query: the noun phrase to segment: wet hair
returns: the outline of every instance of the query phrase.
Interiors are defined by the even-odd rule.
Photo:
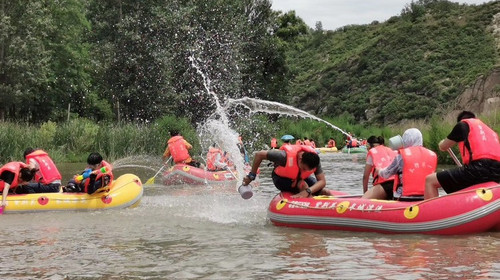
[[[103,159],[101,155],[98,153],[94,152],[89,155],[87,159],[87,163],[90,165],[96,165],[101,163]]]
[[[27,167],[25,167],[20,169],[19,177],[24,181],[27,182],[31,181],[36,173],[37,170],[35,169],[31,169]]]
[[[172,130],[171,129],[170,134],[171,137],[179,135],[179,131],[177,130]]]
[[[457,122],[459,122],[463,119],[476,118],[475,114],[469,111],[462,111],[457,117]]]
[[[311,169],[315,168],[319,165],[320,161],[320,159],[317,153],[313,152],[304,152],[302,156],[302,163],[303,163],[309,167]]]
[[[26,148],[23,154],[24,159],[26,159],[26,156],[31,153],[35,151],[36,150],[30,147],[28,148]]]

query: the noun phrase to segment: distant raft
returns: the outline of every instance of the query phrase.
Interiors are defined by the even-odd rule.
[[[363,146],[348,148],[346,145],[343,149],[342,147],[342,152],[345,153],[351,154],[354,153],[366,153],[368,152],[366,146]]]
[[[270,203],[268,210],[268,217],[274,225],[279,226],[313,229],[364,232],[375,232],[393,234],[416,234],[455,235],[479,233],[489,231],[500,231],[500,184],[492,182],[473,186],[458,192],[427,200],[413,201],[397,201],[366,199],[362,199],[358,196],[345,195],[321,196],[306,198],[291,198],[291,194],[285,193],[277,195]]]
[[[319,147],[321,148],[316,148],[317,152],[320,153],[334,153],[338,152],[338,151],[337,147],[330,147],[332,148],[324,147]]]
[[[135,174],[124,174],[112,182],[110,186],[96,192],[90,195],[86,193],[74,193],[70,192],[50,193],[22,194],[7,195],[7,205],[3,210],[4,213],[39,212],[46,211],[75,211],[98,210],[124,208],[136,206],[141,200],[143,193],[143,188],[141,180]]]

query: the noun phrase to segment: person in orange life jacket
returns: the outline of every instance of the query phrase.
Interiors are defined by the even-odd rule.
[[[317,153],[310,147],[303,145],[284,145],[278,150],[263,150],[256,153],[253,163],[251,172],[243,179],[243,184],[247,185],[255,179],[257,170],[263,160],[268,160],[274,163],[275,167],[272,173],[273,182],[276,188],[283,192],[290,192],[295,194],[294,197],[307,197],[312,195],[329,194],[329,191],[325,188],[326,184],[326,179],[320,164],[320,159]]]
[[[277,149],[277,139],[273,137],[271,140],[271,149]]]
[[[327,144],[327,147],[330,148],[336,147],[336,143],[334,139],[332,138],[330,138]]]
[[[68,183],[66,187],[64,187],[64,191],[69,192],[85,192],[89,194],[93,194],[97,190],[110,184],[111,184],[114,178],[112,171],[112,166],[108,162],[104,161],[100,154],[95,152],[90,154],[87,159],[87,168],[80,174],[74,176]]]
[[[221,149],[217,148],[215,142],[209,149],[207,156],[206,165],[207,163],[207,170],[212,171],[218,171],[225,170],[228,168],[228,164],[223,152]]]
[[[7,206],[6,198],[10,190],[14,189],[21,185],[25,184],[32,180],[35,175],[36,171],[35,169],[30,169],[27,165],[22,162],[10,162],[0,167],[0,190],[2,193],[2,200],[0,206],[3,207]]]
[[[190,157],[188,150],[192,149],[192,145],[183,138],[177,130],[173,130],[169,132],[171,137],[167,142],[167,146],[163,155],[162,159],[164,161],[171,156],[174,163],[177,164],[182,163],[190,165],[194,167],[201,168],[205,167],[200,163]]]
[[[397,154],[397,152],[384,145],[385,142],[383,136],[376,136],[372,135],[367,139],[368,147],[368,151],[366,159],[366,163],[362,181],[363,187],[363,193],[366,193],[368,190],[368,186],[370,175],[371,173],[373,180],[373,186],[380,184],[387,186],[381,186],[385,189],[389,189],[393,187],[395,174],[388,179],[383,179],[378,176],[375,172],[375,168],[381,169],[386,167],[393,161]]]
[[[381,184],[376,185],[365,193],[361,198],[374,199],[400,199],[400,197],[421,196],[424,194],[425,184],[425,177],[429,174],[435,171],[437,164],[437,157],[435,153],[428,149],[422,147],[423,141],[421,132],[417,128],[406,129],[402,137],[403,148],[398,150],[398,154],[388,167],[380,169],[376,168],[376,173],[381,177],[387,179],[394,175],[397,175],[392,186]]]
[[[31,182],[25,185],[17,187],[15,192],[18,194],[39,193],[44,193],[59,192],[60,190],[61,181],[62,177],[60,173],[52,160],[45,151],[39,149],[27,148],[23,155],[29,168],[38,170],[35,176],[35,182]]]
[[[448,136],[439,143],[439,149],[444,152],[458,143],[463,163],[463,166],[441,171],[436,173],[430,174],[426,179],[425,199],[427,199],[439,196],[438,188],[442,188],[447,193],[452,193],[476,184],[492,181],[500,183],[500,146],[498,134],[480,120],[470,111],[462,111],[457,117],[457,123]]]

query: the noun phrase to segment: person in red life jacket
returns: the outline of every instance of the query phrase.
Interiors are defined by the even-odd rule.
[[[22,162],[10,162],[0,167],[0,190],[2,193],[2,201],[0,205],[1,207],[5,207],[7,205],[6,198],[10,190],[12,190],[31,181],[35,175],[36,171],[35,169],[30,169],[29,166]]]
[[[314,140],[312,139],[310,139],[310,146],[315,149],[316,148],[316,144]]]
[[[351,138],[348,143],[348,148],[352,148],[360,146],[359,145],[358,140],[356,138],[352,137]]]
[[[177,164],[187,164],[199,168],[205,167],[201,165],[201,163],[193,159],[190,155],[188,150],[192,149],[192,145],[183,138],[177,130],[173,130],[169,132],[171,137],[167,142],[167,146],[162,158],[163,158],[163,162],[164,161],[171,156],[174,163]]]
[[[462,111],[457,118],[457,123],[448,136],[439,143],[439,150],[445,151],[458,144],[463,163],[463,166],[430,174],[426,179],[425,199],[427,199],[439,196],[438,188],[443,188],[446,193],[452,193],[476,184],[492,181],[500,183],[500,146],[498,134],[480,120],[476,118],[475,114],[469,111]]]
[[[207,170],[212,171],[218,171],[225,170],[228,168],[228,164],[223,151],[219,148],[217,148],[215,142],[209,149],[207,156],[206,165],[207,163]]]
[[[55,165],[53,161],[46,152],[40,149],[27,148],[24,152],[24,157],[29,168],[38,170],[34,177],[35,182],[31,182],[25,185],[16,188],[16,194],[41,193],[59,192],[60,190],[62,176]]]
[[[311,146],[311,144],[310,140],[306,137],[305,136],[302,144],[304,145]]]
[[[277,139],[273,137],[271,140],[271,149],[277,149]]]
[[[376,174],[375,170],[376,168],[381,169],[387,167],[393,161],[397,154],[397,152],[384,145],[385,142],[383,136],[377,136],[372,135],[367,139],[368,147],[368,151],[366,159],[366,163],[362,181],[363,189],[363,193],[366,193],[368,190],[368,185],[370,176],[371,174],[373,179],[372,184],[374,186],[382,183],[382,188],[387,189],[391,189],[394,184],[395,175],[394,175],[387,179],[382,178]]]
[[[364,194],[361,198],[376,199],[401,200],[418,199],[423,197],[425,188],[425,177],[435,171],[437,164],[437,155],[432,151],[423,147],[423,141],[421,132],[415,128],[410,128],[405,131],[402,138],[402,143],[403,147],[398,148],[398,154],[387,168],[380,169],[376,169],[378,176],[387,179],[396,174],[393,186],[386,184],[378,184]]]
[[[87,159],[87,168],[80,174],[75,175],[68,183],[63,189],[67,192],[85,192],[88,194],[92,194],[99,189],[107,186],[111,184],[114,178],[112,171],[112,166],[107,162],[103,160],[102,156],[98,153],[94,152],[89,155]]]
[[[320,164],[320,159],[315,150],[308,146],[302,145],[284,145],[278,150],[263,150],[256,153],[253,163],[251,172],[243,179],[243,184],[247,185],[255,179],[258,168],[263,160],[268,160],[274,163],[275,167],[272,173],[273,182],[276,188],[283,192],[290,192],[295,194],[294,197],[307,197],[312,195],[329,194],[331,193],[325,188],[326,184],[326,178]]]
[[[331,148],[336,147],[336,143],[334,139],[332,138],[330,138],[327,144],[327,148]]]

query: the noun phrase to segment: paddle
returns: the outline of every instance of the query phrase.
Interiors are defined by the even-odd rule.
[[[147,185],[148,184],[154,184],[155,182],[155,178],[166,166],[171,159],[173,157],[169,157],[168,159],[161,167],[154,176],[147,180],[145,184]]]
[[[448,148],[447,150],[450,155],[457,166],[462,167],[462,165],[460,161],[458,159],[454,153],[451,148]]]

